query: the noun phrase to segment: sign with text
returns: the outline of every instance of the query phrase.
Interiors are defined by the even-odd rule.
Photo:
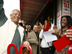
[[[60,10],[57,14],[57,27],[58,29],[62,26],[60,24],[61,18],[61,12]]]
[[[66,15],[70,15],[70,0],[63,0],[63,16]]]

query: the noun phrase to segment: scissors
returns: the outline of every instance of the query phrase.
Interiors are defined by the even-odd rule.
[[[7,49],[7,54],[10,54],[10,47],[13,46],[15,50],[16,54],[22,54],[22,50],[25,46],[25,44],[21,45],[19,49],[19,53],[16,46],[16,45],[12,43],[12,44],[9,45]],[[30,54],[32,54],[32,50],[31,46],[28,46],[29,50],[30,50]]]

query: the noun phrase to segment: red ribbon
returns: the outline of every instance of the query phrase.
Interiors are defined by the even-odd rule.
[[[16,54],[18,54],[18,52],[17,48],[15,44],[9,44],[9,45],[7,49],[7,54],[10,54],[10,50],[11,46],[13,46],[15,50]]]
[[[9,44],[8,48],[7,49],[7,54],[10,54],[10,50],[11,46],[13,46],[15,50],[16,54],[21,54],[22,54],[22,49],[24,48],[25,44],[21,45],[19,51],[19,53],[18,52],[17,48],[15,44]],[[32,50],[31,46],[28,47],[30,51],[30,54],[32,54]]]
[[[65,34],[64,36],[59,39],[53,43],[55,47],[58,52],[65,48],[66,46],[70,44],[69,50],[67,54],[72,54],[72,43],[71,45],[72,41],[68,39],[70,39],[68,36],[67,38]],[[71,27],[68,29],[72,29],[72,25]]]
[[[21,46],[19,50],[19,54],[22,54],[22,49],[24,48],[25,44],[21,45]],[[32,54],[32,50],[31,46],[28,47],[30,51],[30,54]]]

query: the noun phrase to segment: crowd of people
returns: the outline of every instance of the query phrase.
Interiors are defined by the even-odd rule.
[[[28,33],[26,34],[28,35],[24,35],[28,37],[25,39],[29,42],[33,50],[33,54],[42,54],[40,53],[45,54],[67,54],[69,47],[69,45],[59,52],[58,53],[53,45],[53,42],[51,42],[47,43],[44,37],[43,33],[45,28],[44,25],[43,26],[40,22],[39,25],[35,25],[33,26],[33,30],[30,29],[30,33],[28,29],[29,27],[26,29]],[[72,31],[68,29],[72,26],[72,22],[71,24],[72,20],[72,18],[69,16],[62,16],[61,19],[61,28],[59,29],[58,30],[56,24],[53,28],[53,30],[56,32],[51,34],[54,35],[56,35],[58,39],[62,37],[64,35],[66,35],[64,34],[68,32],[66,31],[70,31],[70,32]],[[70,33],[68,33],[67,37],[71,37],[72,36],[68,36],[72,34]],[[51,29],[51,24],[49,30],[50,32]],[[71,41],[72,39],[72,38],[70,39]],[[27,28],[27,25],[26,26]],[[31,27],[31,26],[30,25],[30,27]]]
[[[29,54],[29,51],[28,46],[30,45],[31,46],[33,51],[32,50],[32,54],[67,54],[69,47],[69,45],[59,52],[58,53],[53,44],[54,41],[49,42],[47,43],[44,37],[43,32],[44,32],[47,25],[48,24],[42,25],[44,24],[39,23],[39,25],[34,25],[32,30],[31,25],[26,25],[26,21],[22,20],[19,22],[20,18],[21,20],[20,15],[21,17],[20,11],[16,9],[11,12],[10,16],[11,20],[8,20],[6,16],[5,15],[3,7],[3,0],[1,0],[0,3],[0,44],[1,42],[0,47],[0,54],[7,54],[7,48],[10,43],[13,43],[17,46],[18,52],[20,47],[22,44],[25,44],[25,49],[23,49],[23,54]],[[53,28],[53,30],[56,32],[52,33],[52,35],[56,35],[58,39],[62,37],[64,36],[62,35],[65,35],[71,39],[68,40],[72,40],[72,29],[68,29],[72,26],[72,18],[69,16],[62,16],[61,19],[61,28],[59,29],[58,30],[56,24]],[[15,51],[13,47],[12,46],[10,50],[11,54],[15,54]],[[51,30],[51,26],[50,24],[49,31]],[[46,21],[47,23],[47,20]]]
[[[39,25],[34,25],[32,30],[31,31],[31,26],[29,25],[25,25],[26,21],[22,20],[19,22],[19,26],[20,24],[25,30],[25,36],[26,42],[27,40],[30,44],[32,48],[33,52],[32,54],[42,54],[40,53],[45,54],[54,54],[55,49],[52,43],[54,42],[52,42],[46,43],[45,39],[42,33],[43,33],[44,29],[44,24],[43,26],[40,22]],[[24,26],[23,27],[23,25],[24,25]],[[51,29],[51,26],[50,27]],[[50,30],[50,29],[49,28],[49,30]],[[28,51],[27,52],[28,54]]]

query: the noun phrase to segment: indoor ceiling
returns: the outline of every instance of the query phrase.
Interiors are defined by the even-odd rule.
[[[45,0],[21,0],[21,17],[25,22],[26,20],[26,24],[32,25],[30,24],[34,23],[35,20],[45,5],[47,1]]]

